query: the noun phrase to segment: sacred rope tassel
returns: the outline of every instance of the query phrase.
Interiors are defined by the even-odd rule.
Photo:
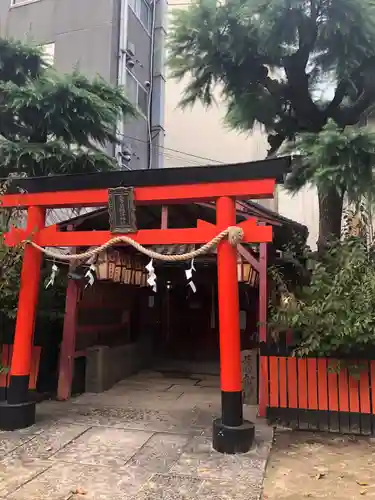
[[[48,282],[45,287],[47,289],[52,286],[54,285],[56,277],[59,271],[59,269],[56,264],[53,264],[52,267],[50,278]]]
[[[242,228],[237,226],[231,226],[227,228],[228,234],[228,239],[229,243],[233,246],[240,244],[243,239],[244,235],[244,232]]]
[[[193,270],[195,272],[196,270],[194,266],[194,259],[192,259],[190,268],[186,270],[185,271],[186,278],[188,282],[188,284],[193,292],[194,293],[196,293],[197,290],[195,285],[192,279],[193,274]]]
[[[155,270],[153,264],[153,259],[151,259],[149,263],[146,267],[147,272],[148,270],[148,275],[147,282],[150,287],[152,287],[152,291],[153,290],[155,294],[157,290],[156,279],[157,279],[156,276]]]

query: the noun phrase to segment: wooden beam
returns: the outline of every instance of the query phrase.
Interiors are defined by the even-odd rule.
[[[259,275],[259,342],[264,344],[267,340],[267,313],[268,303],[267,280],[267,243],[260,243],[260,257],[259,262],[260,266]],[[265,386],[268,382],[268,375],[267,358],[260,355],[259,373],[258,377],[259,385],[259,416],[264,417],[266,416],[266,408],[268,403],[267,398],[268,391]]]
[[[194,184],[165,186],[139,187],[134,189],[134,196],[136,204],[164,204],[214,200],[222,196],[242,199],[273,198],[276,181],[271,179],[256,180]],[[32,206],[37,206],[49,208],[78,207],[91,207],[107,205],[108,201],[108,189],[98,189],[96,190],[66,191],[14,194],[1,196],[0,203],[3,208],[10,208],[14,207],[25,208]]]
[[[142,170],[113,170],[109,172],[101,172],[70,175],[61,175],[27,178],[13,178],[8,188],[8,192],[14,194],[22,192],[30,193],[86,190],[115,188],[121,186],[141,187],[146,186],[166,186],[200,184],[206,183],[259,180],[266,178],[271,178],[283,183],[284,177],[290,170],[291,157],[279,157],[253,162],[244,163],[202,166],[183,168],[169,168]]]
[[[241,257],[245,259],[255,270],[259,272],[260,268],[260,265],[258,260],[241,244],[239,244],[237,248],[238,253],[242,256]]]
[[[61,232],[57,230],[57,226],[49,226],[49,227],[33,235],[21,229],[12,228],[5,236],[5,241],[8,246],[14,246],[30,238],[39,245],[45,247],[84,247],[99,246],[120,235],[110,233],[110,231],[83,231]],[[135,241],[143,245],[151,245],[158,244],[162,245],[177,244],[202,244],[206,243],[215,237],[226,228],[214,225],[207,222],[198,220],[196,228],[176,229],[163,229],[141,230],[135,233],[124,235],[130,237]],[[244,232],[244,242],[272,242],[272,227],[268,226],[257,226],[255,219],[249,219],[239,224]]]
[[[260,324],[259,331],[259,338],[260,342],[266,342],[267,338],[267,327],[266,323],[267,319],[267,308],[268,304],[267,295],[268,295],[267,288],[267,243],[260,243],[260,255],[259,262],[260,266],[260,270],[259,303],[259,320]]]
[[[161,216],[161,229],[167,229],[168,227],[168,206],[163,205],[162,207]]]
[[[71,395],[73,376],[76,340],[77,322],[77,312],[80,288],[77,282],[73,280],[69,280],[67,289],[64,321],[62,341],[60,350],[59,369],[57,396],[57,400],[68,400]]]

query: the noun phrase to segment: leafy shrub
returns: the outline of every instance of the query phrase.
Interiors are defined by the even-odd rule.
[[[290,329],[295,333],[298,340],[296,354],[302,356],[311,355],[322,356],[358,354],[367,350],[370,346],[375,345],[375,255],[372,247],[368,248],[364,239],[360,237],[349,237],[333,245],[321,260],[315,262],[312,271],[310,285],[302,288],[296,295],[284,293],[281,303],[276,307],[271,305],[269,326],[273,334]]]

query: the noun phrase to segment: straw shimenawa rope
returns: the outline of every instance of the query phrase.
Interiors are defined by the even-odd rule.
[[[116,245],[123,243],[130,245],[140,252],[152,259],[170,262],[174,262],[190,260],[207,253],[216,247],[220,242],[226,238],[233,247],[242,241],[244,234],[242,228],[235,226],[231,226],[224,230],[211,240],[196,250],[180,255],[167,255],[159,253],[147,248],[135,241],[131,237],[125,236],[115,237],[99,247],[95,248],[83,253],[66,255],[58,253],[42,247],[31,241],[26,240],[25,243],[30,245],[39,250],[52,259],[64,261],[80,261],[89,259],[99,254],[109,248]]]

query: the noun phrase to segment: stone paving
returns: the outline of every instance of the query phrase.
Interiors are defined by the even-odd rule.
[[[262,421],[257,421],[255,446],[248,454],[235,456],[219,454],[211,449],[211,420],[220,413],[220,394],[217,377],[193,375],[190,379],[168,378],[156,373],[142,373],[118,384],[111,390],[101,394],[85,394],[66,403],[51,401],[39,404],[37,408],[37,423],[31,428],[10,433],[0,433],[0,497],[12,500],[123,500],[172,499],[189,500],[195,499],[218,500],[260,500],[265,468],[272,441],[272,430]],[[252,407],[245,407],[245,416],[254,422],[256,410]]]

